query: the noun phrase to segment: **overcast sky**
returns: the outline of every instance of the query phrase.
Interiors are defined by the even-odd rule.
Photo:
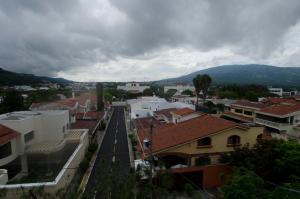
[[[257,63],[281,66],[300,66],[300,0],[152,0],[6,0],[0,0],[0,67],[13,71],[22,72],[66,78],[79,81],[137,81],[152,80],[183,75],[201,69],[224,64],[238,64]]]

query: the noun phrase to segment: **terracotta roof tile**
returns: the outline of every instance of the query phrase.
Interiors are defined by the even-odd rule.
[[[177,110],[170,112],[177,115],[183,116],[191,114],[195,112],[193,109],[187,108],[180,108],[182,109],[177,109]]]
[[[173,112],[177,110],[176,108],[168,108],[170,109],[165,109],[157,111],[154,112],[154,115],[163,115],[168,118],[170,118],[168,119],[172,118],[172,116],[171,112]]]
[[[282,103],[280,104],[272,105],[262,109],[257,113],[263,113],[275,115],[281,116],[289,114],[295,112],[300,111],[300,103]]]
[[[203,137],[216,133],[220,131],[235,127],[237,124],[233,122],[220,118],[208,115],[202,115],[202,116],[176,124],[168,124],[159,126],[154,128],[154,132],[152,136],[153,142],[153,152],[157,152],[167,148],[181,144]],[[139,129],[138,132],[138,136],[141,143],[146,139],[150,139],[149,129]]]
[[[0,125],[0,144],[4,144],[16,137],[19,136],[19,133],[16,131],[1,124]]]
[[[150,129],[151,122],[153,123],[154,127],[156,127],[160,125],[162,125],[158,120],[153,117],[147,117],[143,118],[139,118],[134,120],[134,122],[136,129]]]
[[[235,102],[231,104],[233,107],[236,106],[246,107],[256,109],[260,109],[265,107],[267,106],[269,106],[263,103],[257,102],[253,102],[246,100],[241,100],[236,102]]]

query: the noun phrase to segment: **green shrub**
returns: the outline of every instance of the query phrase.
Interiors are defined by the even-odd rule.
[[[88,148],[88,152],[91,152],[92,154],[97,150],[98,146],[99,145],[95,142],[90,144],[89,144]]]
[[[89,166],[89,161],[85,158],[84,158],[79,165],[79,167],[80,171],[84,173],[88,168]]]

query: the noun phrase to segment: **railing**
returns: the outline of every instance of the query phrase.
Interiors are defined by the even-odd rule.
[[[279,123],[271,121],[258,118],[256,118],[255,121],[256,123],[269,126],[273,127],[282,128],[289,126],[291,124],[285,123]]]

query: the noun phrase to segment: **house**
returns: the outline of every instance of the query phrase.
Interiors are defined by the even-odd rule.
[[[220,164],[219,161],[222,154],[227,153],[234,150],[234,148],[245,144],[252,146],[257,143],[257,139],[261,139],[263,135],[263,127],[259,126],[247,126],[243,125],[217,117],[205,114],[202,114],[197,117],[180,122],[176,124],[165,124],[154,126],[152,135],[151,136],[149,128],[143,128],[137,129],[137,134],[139,146],[138,148],[144,160],[150,157],[150,148],[148,142],[151,142],[151,150],[156,159],[162,162],[171,172],[186,175],[187,178],[191,177],[191,180],[195,180],[192,176],[196,177],[196,182],[201,188],[210,188],[222,185],[220,178],[221,173],[229,173],[230,169],[228,166]],[[202,165],[204,159],[207,161]]]
[[[271,133],[273,137],[284,138],[284,139],[293,138],[300,139],[300,132],[299,128],[300,122],[300,103],[298,102],[283,102],[285,103],[274,104],[261,109],[257,111],[256,112],[255,123],[260,124],[266,127],[266,130]]]
[[[146,117],[153,116],[154,112],[166,109],[175,108],[183,108],[188,107],[194,110],[194,106],[190,104],[186,104],[181,102],[168,102],[164,99],[156,96],[152,96],[150,97],[140,97],[136,99],[127,100],[127,104],[129,109],[129,113],[130,113],[132,119]]]
[[[171,123],[173,122],[172,119],[173,121],[172,112],[178,109],[174,108],[170,108],[168,109],[163,109],[158,111],[154,111],[154,118],[162,123]]]
[[[45,168],[45,161],[49,155],[52,157],[46,165],[53,165],[48,169],[59,167],[58,164],[61,166],[72,153],[72,149],[75,149],[78,144],[82,141],[82,136],[87,138],[87,130],[85,129],[80,130],[78,129],[70,130],[70,122],[68,110],[52,110],[50,111],[29,111],[13,112],[1,115],[0,116],[0,169],[4,169],[8,171],[8,179],[11,179],[15,177],[21,177],[35,170],[38,165],[42,165],[41,168]]]
[[[188,108],[180,108],[182,109],[177,109],[171,112],[172,118],[172,122],[175,124],[188,120],[192,119],[199,116],[200,115],[202,114],[200,113],[195,111],[195,110]]]
[[[119,85],[118,84],[117,89],[123,90],[127,92],[134,93],[141,93],[146,89],[150,88],[150,86],[141,86],[139,83],[135,82],[129,82],[131,83],[127,83],[124,85]]]
[[[222,114],[222,118],[228,119],[239,123],[253,123],[255,118],[255,111],[261,110],[260,109],[268,106],[267,104],[256,102],[252,102],[245,100],[239,100],[241,101],[237,101],[231,104],[230,111],[226,111]]]

